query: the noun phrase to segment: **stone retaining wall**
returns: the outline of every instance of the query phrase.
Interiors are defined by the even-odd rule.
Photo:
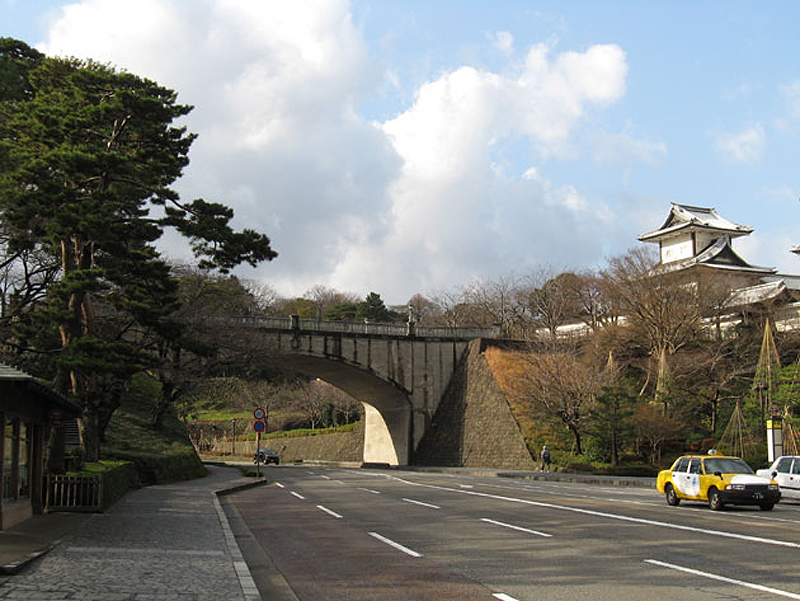
[[[290,463],[296,461],[317,460],[351,462],[361,462],[363,458],[364,429],[362,421],[353,431],[308,436],[271,438],[262,438],[262,446],[271,448],[278,452],[282,463]]]
[[[532,469],[534,464],[508,402],[483,354],[483,341],[476,340],[471,342],[451,381],[428,430],[416,451],[414,463],[418,465],[429,465],[507,469]]]

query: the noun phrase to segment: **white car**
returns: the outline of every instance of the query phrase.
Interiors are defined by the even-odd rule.
[[[773,479],[779,484],[782,498],[787,499],[800,499],[800,456],[781,456],[776,459],[770,467],[757,470],[757,475]]]

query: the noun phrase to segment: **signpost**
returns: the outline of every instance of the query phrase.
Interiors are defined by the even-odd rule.
[[[259,452],[260,448],[261,433],[266,430],[266,423],[264,420],[266,413],[264,409],[259,407],[254,410],[254,416],[255,420],[253,427],[256,432],[256,449],[255,453],[257,469],[257,478],[260,478],[260,470],[261,456]]]
[[[779,405],[773,403],[768,409],[771,419],[766,421],[768,455],[768,459],[771,463],[778,457],[783,454],[783,439],[781,415]]]

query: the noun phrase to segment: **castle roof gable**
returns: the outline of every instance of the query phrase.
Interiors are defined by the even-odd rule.
[[[750,227],[732,222],[720,216],[714,208],[708,208],[672,203],[670,212],[665,221],[660,228],[640,235],[638,240],[646,242],[655,242],[681,233],[700,230],[722,234],[732,237],[747,235],[754,231]]]

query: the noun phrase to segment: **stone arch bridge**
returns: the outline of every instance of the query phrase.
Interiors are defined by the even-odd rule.
[[[296,316],[284,318],[247,316],[227,319],[230,326],[246,330],[250,341],[255,337],[268,355],[268,361],[280,367],[322,379],[338,387],[362,403],[365,410],[363,462],[405,466],[412,462],[414,451],[427,430],[469,341],[478,338],[498,338],[500,328],[473,328],[421,327],[411,323],[404,325],[335,322],[300,318]]]

